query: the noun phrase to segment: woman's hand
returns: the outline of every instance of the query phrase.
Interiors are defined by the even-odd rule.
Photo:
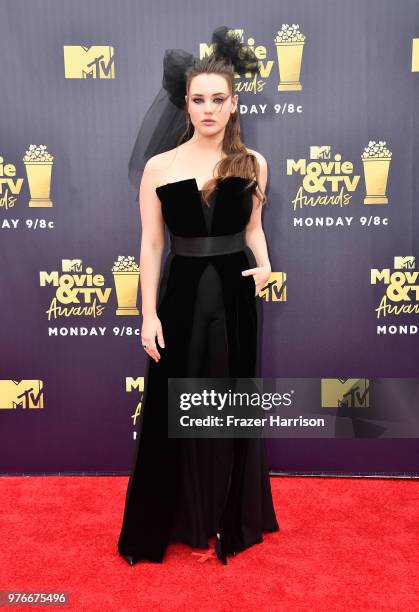
[[[257,295],[262,288],[266,285],[270,277],[271,273],[271,266],[270,265],[266,266],[261,266],[241,271],[243,276],[253,275],[254,280],[255,284],[255,295]]]
[[[143,322],[141,332],[141,337],[143,348],[157,363],[159,361],[161,356],[157,349],[155,340],[157,335],[158,344],[160,348],[165,348],[161,322],[156,313],[155,315],[145,315],[143,318]]]

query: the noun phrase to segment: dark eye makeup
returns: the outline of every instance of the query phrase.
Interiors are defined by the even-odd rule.
[[[226,99],[225,98],[217,97],[213,99],[216,101],[219,100],[221,102],[222,102]],[[203,99],[200,97],[195,97],[197,98],[193,98],[191,99],[195,102],[200,101]]]

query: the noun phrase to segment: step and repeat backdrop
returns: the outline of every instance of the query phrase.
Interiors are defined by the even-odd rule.
[[[236,79],[243,141],[268,159],[269,175],[263,221],[272,267],[271,279],[256,297],[260,321],[258,376],[281,391],[282,405],[275,434],[266,441],[271,472],[334,474],[419,474],[419,302],[418,203],[419,7],[417,0],[351,0],[264,0],[258,4],[248,2],[139,0],[56,3],[51,0],[16,1],[4,8],[0,28],[2,89],[0,157],[1,339],[0,376],[0,473],[128,474],[146,379],[146,355],[141,346],[141,306],[139,257],[141,230],[137,193],[128,180],[128,163],[142,118],[161,86],[164,49],[181,48],[200,57],[211,52],[211,31],[223,24],[233,29],[257,53],[260,74]]]

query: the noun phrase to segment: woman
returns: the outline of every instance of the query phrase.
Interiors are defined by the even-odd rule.
[[[143,322],[141,332],[142,343],[148,357],[141,416],[142,422],[127,491],[123,523],[118,544],[119,553],[132,565],[141,559],[161,562],[169,542],[181,542],[197,548],[208,548],[208,538],[214,536],[217,556],[226,565],[228,556],[263,540],[262,532],[279,530],[273,506],[263,439],[168,438],[167,429],[168,377],[255,377],[257,330],[256,295],[269,279],[271,268],[260,217],[268,174],[266,161],[260,153],[247,149],[240,139],[240,126],[237,112],[238,96],[234,94],[234,72],[257,71],[257,61],[252,51],[243,49],[238,39],[229,36],[226,26],[213,32],[214,52],[209,58],[190,61],[184,71],[185,79],[173,76],[174,56],[166,51],[164,84],[186,119],[186,129],[178,146],[149,157],[142,174],[139,195],[142,232],[140,262]],[[170,233],[171,249],[165,263],[157,304],[157,292],[166,225]]]

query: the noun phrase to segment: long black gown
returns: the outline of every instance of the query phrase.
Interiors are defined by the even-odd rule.
[[[158,348],[161,358],[158,363],[148,356],[140,421],[131,473],[128,483],[122,527],[118,543],[119,554],[132,561],[147,560],[161,563],[169,542],[182,542],[193,547],[208,549],[208,538],[216,535],[226,554],[234,554],[264,539],[261,533],[279,530],[273,505],[264,442],[261,438],[230,439],[200,438],[168,438],[167,431],[168,377],[256,377],[257,315],[254,276],[242,276],[241,270],[257,266],[253,251],[246,245],[236,252],[195,256],[168,252],[159,289],[157,312],[162,324],[165,348]],[[219,181],[207,208],[194,178],[168,183],[156,188],[165,222],[171,235],[192,238],[212,236],[229,236],[244,231],[252,210],[252,189],[244,177],[231,176]]]

